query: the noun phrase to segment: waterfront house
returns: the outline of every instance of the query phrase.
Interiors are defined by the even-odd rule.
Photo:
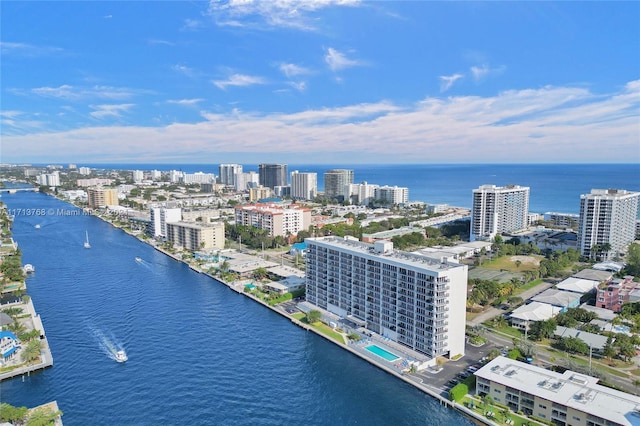
[[[10,331],[2,330],[0,333],[0,353],[1,357],[0,361],[3,363],[13,358],[20,347],[20,343],[16,335]]]

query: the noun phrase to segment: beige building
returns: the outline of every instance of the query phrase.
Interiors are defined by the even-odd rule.
[[[254,205],[235,206],[235,218],[236,224],[241,225],[250,226],[269,231],[269,236],[278,236],[297,235],[300,231],[308,229],[311,224],[311,212],[309,209],[293,205],[287,208],[278,207],[274,205],[258,204]]]
[[[249,201],[252,202],[257,202],[258,200],[268,198],[272,196],[273,192],[270,188],[260,186],[256,188],[250,188],[249,191]]]
[[[87,188],[87,198],[89,207],[94,208],[109,206],[115,206],[119,205],[118,197],[118,193],[117,189],[113,188],[94,187],[92,188]]]
[[[224,249],[225,245],[225,228],[222,222],[207,224],[180,221],[173,223],[166,223],[167,233],[166,237],[168,241],[187,250],[193,251],[203,249]]]
[[[597,384],[599,379],[567,370],[562,374],[504,357],[497,357],[476,372],[476,394],[480,396],[489,395],[498,403],[508,406],[513,411],[520,411],[558,425],[591,426],[637,425],[640,400],[637,396],[616,390]]]

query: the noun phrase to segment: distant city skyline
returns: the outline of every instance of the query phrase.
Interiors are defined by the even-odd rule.
[[[411,163],[640,163],[640,2],[362,2],[357,0],[325,1],[230,1],[222,2],[2,2],[0,137],[3,163],[242,163],[336,164]]]

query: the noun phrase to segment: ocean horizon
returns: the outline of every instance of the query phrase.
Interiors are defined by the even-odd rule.
[[[577,214],[579,210],[580,195],[589,193],[593,189],[623,189],[631,191],[640,191],[640,163],[539,163],[527,164],[523,163],[509,164],[504,163],[488,164],[455,163],[439,164],[311,164],[287,164],[288,171],[313,172],[318,173],[318,191],[324,191],[323,173],[334,168],[345,168],[354,170],[354,183],[366,182],[373,184],[405,187],[409,188],[409,202],[424,202],[430,204],[447,204],[453,206],[470,208],[472,204],[472,190],[484,184],[494,184],[498,186],[513,184],[530,187],[530,213],[558,212]],[[201,172],[219,174],[218,164],[140,163],[76,163],[76,167],[88,167],[96,169],[138,170],[146,171],[157,170],[161,171],[180,170],[187,173]],[[258,171],[258,164],[243,165],[243,172]]]

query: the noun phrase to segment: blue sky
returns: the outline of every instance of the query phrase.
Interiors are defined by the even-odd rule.
[[[227,1],[125,2],[1,2],[1,156],[0,162],[67,162],[252,163],[269,162],[334,164],[383,163],[640,162],[640,2],[480,2],[231,0]]]

